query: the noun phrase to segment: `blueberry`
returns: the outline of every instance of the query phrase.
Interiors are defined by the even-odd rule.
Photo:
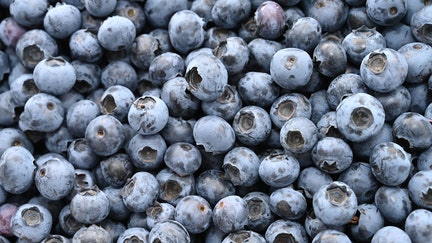
[[[302,49],[294,48],[283,48],[276,52],[273,56],[271,60],[270,67],[270,73],[274,82],[280,86],[285,89],[293,90],[302,86],[306,85],[311,77],[313,70],[313,65],[312,60],[308,53]]]
[[[283,9],[277,2],[273,1],[265,1],[259,5],[254,14],[254,19],[256,23],[257,31],[257,35],[263,38],[268,39],[276,39],[282,35],[285,29],[285,25],[286,17]]]
[[[414,242],[425,242],[430,241],[432,236],[430,230],[429,232],[429,227],[431,227],[432,217],[431,211],[424,209],[415,209],[407,216],[404,227],[404,231],[409,235],[410,239]]]
[[[51,234],[41,241],[41,243],[42,243],[53,242],[51,241],[62,243],[66,243],[70,242],[70,239],[62,235],[58,234]]]
[[[161,222],[155,225],[151,230],[148,237],[148,241],[151,242],[190,242],[190,236],[187,230],[183,225],[178,222],[174,220],[169,220],[167,221]]]
[[[432,192],[432,183],[430,175],[432,175],[432,171],[428,170],[420,171],[416,173],[412,176],[408,182],[408,190],[409,196],[413,203],[421,208],[430,209],[432,208],[431,196]]]
[[[174,220],[175,208],[176,207],[168,203],[163,203],[155,202],[152,206],[148,207],[146,211],[147,216],[146,218],[147,224],[150,229],[154,227],[157,223],[162,222],[169,220]]]
[[[20,106],[24,106],[26,101],[32,96],[40,92],[39,88],[36,85],[33,76],[33,74],[27,73],[26,74],[22,74],[17,77],[10,85],[10,89],[13,101],[18,105]]]
[[[175,208],[175,212],[174,216],[175,220],[182,224],[186,228],[190,234],[198,234],[203,232],[209,228],[212,221],[212,209],[209,203],[202,197],[194,195],[190,195],[182,198],[177,204]]]
[[[429,45],[432,44],[431,37],[429,33],[429,29],[431,25],[430,17],[429,16],[431,10],[432,12],[432,7],[428,6],[425,6],[412,15],[410,25],[412,33],[415,39]]]
[[[327,77],[335,77],[345,72],[347,64],[347,55],[345,50],[340,42],[340,40],[331,35],[322,39],[316,46],[313,51],[313,60],[314,66],[318,72]]]
[[[348,12],[348,16],[346,22],[349,29],[354,30],[359,28],[363,26],[367,26],[365,27],[370,28],[378,27],[376,26],[378,25],[371,21],[366,12],[366,8],[364,5],[360,5],[362,6],[351,7]]]
[[[66,117],[66,124],[68,128],[70,133],[76,137],[84,137],[86,128],[89,123],[100,114],[100,110],[96,103],[92,101],[84,99],[76,102],[69,108]]]
[[[167,125],[162,129],[160,133],[164,139],[165,139],[166,143],[171,144],[178,142],[194,143],[194,139],[192,134],[193,132],[193,128],[195,121],[194,119],[186,120],[181,118],[169,117],[168,120]]]
[[[116,242],[127,242],[133,240],[144,242],[147,241],[149,233],[146,229],[138,227],[133,227],[126,229],[119,237]]]
[[[396,143],[392,142],[385,142],[375,146],[371,153],[369,162],[372,170],[372,172],[376,179],[385,185],[392,186],[397,186],[401,184],[408,178],[412,164],[411,163],[411,157],[401,146]]]
[[[310,120],[306,118],[302,117],[297,117],[289,120],[283,125],[280,131],[280,142],[283,148],[293,153],[304,153],[312,149],[318,140],[318,130],[314,123]]]
[[[246,145],[252,146],[257,145],[265,140],[270,135],[272,123],[269,115],[267,111],[262,108],[258,106],[245,106],[239,110],[234,117],[232,126],[237,140]]]
[[[297,5],[298,6],[292,6],[288,8],[287,7],[284,12],[285,14],[287,28],[293,25],[295,21],[303,17],[307,17],[305,15],[305,13],[301,7]]]
[[[370,241],[374,234],[385,225],[384,218],[378,209],[374,204],[360,204],[357,209],[358,213],[357,212],[358,217],[355,221],[355,224],[350,225],[350,230],[353,239],[364,242]]]
[[[130,140],[126,148],[126,151],[135,167],[141,169],[151,170],[152,169],[156,169],[163,164],[163,160],[165,152],[166,152],[167,146],[162,136],[158,134],[152,135],[147,135],[135,134]]]
[[[222,61],[226,68],[229,74],[233,75],[241,72],[245,67],[249,60],[249,51],[248,44],[240,37],[228,37],[225,41],[221,41],[213,50],[213,54]]]
[[[349,145],[343,140],[339,138],[331,137],[324,137],[316,143],[311,152],[312,159],[315,165],[320,169],[330,174],[334,174],[342,172],[348,168],[349,168],[353,161],[353,153]]]
[[[34,178],[34,172],[36,168],[34,164],[34,158],[32,154],[25,147],[19,146],[14,146],[6,149],[3,153],[0,158],[0,166],[1,170],[0,177],[0,186],[7,192],[14,194],[20,194],[28,190],[32,186]]]
[[[75,218],[71,215],[70,208],[70,204],[66,204],[61,210],[59,214],[59,219],[58,223],[60,228],[65,234],[69,236],[73,236],[79,229],[85,226],[86,225],[75,220]]]
[[[369,18],[374,22],[379,25],[384,26],[390,26],[395,24],[399,22],[404,18],[407,11],[407,1],[403,0],[391,1],[387,0],[383,1],[371,0],[366,0],[366,11]]]
[[[85,8],[92,16],[97,17],[106,17],[110,15],[114,10],[116,6],[117,2],[116,0],[83,0]]]
[[[271,119],[273,123],[276,127],[281,128],[284,124],[286,122],[290,119],[295,117],[299,117],[310,118],[311,116],[312,108],[310,103],[307,97],[300,93],[288,93],[280,96],[273,102],[270,108],[269,114]]]
[[[304,227],[306,232],[312,239],[321,232],[330,229],[335,229],[339,227],[343,229],[342,226],[326,226],[321,220],[316,217],[312,208],[306,215],[304,223]]]
[[[406,79],[406,83],[421,83],[427,80],[431,74],[432,67],[430,63],[429,56],[432,51],[432,47],[427,44],[419,42],[414,42],[404,45],[398,49],[398,52],[402,53],[407,61],[408,65],[408,73]]]
[[[419,171],[432,169],[432,163],[431,158],[432,147],[430,147],[420,153],[419,154],[417,160],[417,165],[416,167]]]
[[[244,228],[248,221],[248,210],[246,201],[242,198],[236,195],[231,195],[223,198],[218,201],[214,207],[212,216],[213,222],[219,229],[226,233],[230,233]]]
[[[345,138],[351,141],[358,142],[364,141],[371,137],[383,127],[385,119],[385,115],[384,108],[378,100],[372,96],[366,93],[356,93],[342,100],[336,110],[336,118],[339,132],[343,134]]]
[[[17,211],[18,207],[16,204],[9,203],[5,203],[0,206],[0,213],[1,217],[0,222],[0,234],[3,236],[8,237],[13,236],[12,228],[11,227],[10,222],[15,212]]]
[[[158,28],[149,32],[149,35],[156,39],[159,43],[159,49],[163,52],[167,52],[172,51],[174,50],[171,44],[171,42],[169,38],[169,34],[167,29],[162,29]]]
[[[294,221],[279,219],[272,222],[266,230],[264,235],[267,242],[287,242],[292,241],[294,242],[305,243],[309,241],[304,227],[300,224]]]
[[[175,206],[183,197],[196,194],[195,187],[195,178],[193,175],[183,176],[182,177],[178,175],[174,172],[167,168],[165,168],[156,173],[156,178],[160,186],[160,192],[158,196],[158,199],[164,202],[170,203],[170,204]]]
[[[121,85],[115,85],[107,88],[102,95],[101,100],[101,114],[112,115],[120,121],[124,121],[128,114],[130,107],[135,99],[135,95],[128,88]]]
[[[171,16],[180,11],[188,9],[188,4],[187,0],[178,0],[172,1],[162,0],[164,1],[156,0],[149,0],[144,3],[143,7],[146,17],[148,21],[153,27],[158,28],[167,28],[170,20]]]
[[[221,27],[230,29],[235,27],[249,16],[251,9],[251,2],[247,0],[227,0],[229,1],[221,0],[216,0],[212,8],[211,13],[212,20],[216,25]]]
[[[402,23],[397,23],[397,24],[390,26],[385,27],[380,31],[386,40],[388,49],[389,48],[393,48],[391,49],[397,50],[404,45],[410,43],[417,41],[414,37],[410,26]]]
[[[215,154],[219,154],[224,153],[228,151],[234,146],[235,140],[235,133],[232,127],[223,119],[217,116],[213,115],[208,115],[200,118],[195,124],[193,130],[193,136],[195,141],[198,146],[203,146],[206,152],[211,152]],[[209,130],[213,130],[217,129],[218,133],[208,133]]]
[[[283,48],[283,45],[276,41],[264,39],[265,38],[255,38],[248,43],[249,53],[249,65],[258,71],[262,71],[268,73],[269,73],[270,69],[270,64],[272,56],[278,51]]]
[[[39,0],[35,1],[29,0],[15,0],[10,3],[9,7],[9,11],[12,17],[20,24],[26,27],[33,27],[40,26],[43,22],[44,17],[48,10],[49,4],[50,4],[48,0]]]
[[[32,69],[37,65],[40,61],[49,57],[56,56],[58,53],[58,46],[55,40],[48,33],[43,30],[39,29],[32,29],[24,33],[18,40],[16,46],[16,54],[21,63],[27,68]]]
[[[352,242],[348,236],[344,233],[336,230],[328,229],[326,230],[324,230],[319,233],[312,239],[312,243],[318,243],[322,242],[331,241],[341,243],[348,243]]]
[[[368,28],[362,25],[362,27],[355,29],[349,34],[345,36],[342,42],[342,45],[344,48],[348,57],[348,60],[356,65],[360,65],[364,57],[371,52],[377,49],[386,47],[386,40],[382,34],[374,29]]]
[[[78,8],[72,5],[66,4],[57,4],[53,7],[49,8],[43,19],[43,24],[44,28],[49,34],[55,38],[60,39],[64,39],[68,37],[73,33],[78,30],[81,26],[81,14]]]
[[[274,213],[283,219],[288,220],[297,220],[304,216],[306,212],[307,208],[307,204],[306,199],[301,192],[300,192],[288,187],[284,187],[276,190],[271,193],[270,198],[270,207],[273,213]]]
[[[211,27],[206,30],[206,35],[204,43],[204,47],[212,49],[212,50],[218,47],[221,43],[226,41],[228,37],[236,37],[237,35],[235,32],[229,29],[224,28],[220,27]],[[196,1],[194,2],[199,2],[197,1]]]
[[[213,101],[205,101],[201,102],[201,110],[207,115],[214,115],[222,118],[227,121],[232,121],[235,116],[239,110],[243,107],[243,101],[236,87],[228,84],[224,88],[224,90],[220,97]]]
[[[338,180],[343,182],[347,184],[353,190],[357,197],[358,203],[369,203],[373,201],[375,193],[378,190],[379,184],[378,182],[372,173],[371,167],[369,163],[361,162],[355,162],[347,169],[339,175]]]
[[[102,174],[107,184],[115,188],[123,187],[129,177],[130,178],[133,174],[135,169],[128,155],[122,153],[118,153],[111,156],[104,160],[100,161],[99,165],[98,165],[101,169]]]
[[[224,176],[224,172],[219,170],[211,169],[213,170],[207,170],[203,172],[197,177],[196,182],[196,193],[205,199],[213,206],[220,200],[225,197],[235,194],[235,188],[231,181],[227,180]]]
[[[91,148],[95,154],[102,156],[106,156],[111,155],[117,152],[123,145],[125,138],[123,127],[120,121],[114,117],[109,115],[100,115],[95,118],[89,122],[85,132],[85,138]]]
[[[184,77],[175,77],[168,80],[164,83],[162,87],[160,96],[167,106],[169,111],[170,116],[175,117],[180,117],[184,119],[188,119],[193,117],[197,112],[199,108],[200,101],[187,90],[188,84]]]
[[[142,6],[136,2],[127,1],[119,0],[121,1],[117,1],[114,11],[117,15],[125,17],[130,19],[134,24],[136,29],[136,33],[140,33],[146,24],[146,16],[144,12],[144,10]]]
[[[135,70],[129,63],[122,61],[114,61],[111,62],[103,68],[101,73],[100,80],[104,87],[107,88],[111,86],[117,85],[121,85],[126,87],[130,89],[131,91],[135,91],[137,86],[138,78],[137,74]]]
[[[7,91],[0,93],[0,111],[3,115],[0,118],[0,125],[3,126],[10,126],[16,123],[17,119],[16,119],[18,109],[16,108],[20,107],[18,103],[13,100],[14,96],[11,90],[7,90]]]
[[[268,108],[279,95],[279,89],[277,85],[273,81],[271,77],[268,73],[260,72],[255,72],[253,71],[245,73],[243,77],[239,81],[237,86],[239,94],[244,104],[250,105],[254,105],[259,106],[263,108]]]
[[[148,69],[150,65],[152,60],[158,55],[162,54],[162,48],[158,40],[154,37],[149,34],[140,34],[135,38],[130,47],[130,60],[134,66],[140,69],[144,70]]]
[[[110,51],[118,51],[123,50],[130,47],[136,36],[136,31],[135,26],[132,21],[125,17],[119,16],[114,16],[112,17],[108,17],[102,24],[99,29],[97,33],[97,37],[102,47]],[[114,2],[114,8],[115,6],[115,0]]]
[[[339,181],[335,181],[327,185],[323,186],[314,194],[313,201],[313,209],[316,216],[318,218],[326,225],[343,225],[349,223],[351,219],[355,214],[358,206],[356,196],[353,190],[346,184]]]
[[[297,180],[296,181],[297,187],[302,190],[306,198],[311,199],[312,199],[315,193],[323,186],[331,183],[333,180],[329,174],[313,166],[312,167],[308,167],[301,170]]]
[[[251,230],[260,232],[265,230],[274,220],[275,216],[270,208],[270,198],[268,194],[261,192],[257,191],[253,191],[246,194],[243,198],[246,201],[248,210],[248,222],[246,228]]]
[[[231,181],[235,186],[251,186],[255,184],[259,178],[258,171],[260,163],[261,162],[257,156],[254,151],[246,147],[236,147],[228,152],[225,156],[222,167],[225,173],[225,177]]]
[[[94,188],[89,189],[85,189],[76,194],[70,201],[70,207],[71,215],[79,222],[87,224],[99,223],[107,217],[110,211],[110,202],[105,193],[95,186]]]
[[[201,165],[202,158],[201,154],[197,148],[193,145],[185,142],[177,142],[179,143],[174,143],[169,146],[166,151],[164,155],[164,161],[167,167],[174,171],[180,176],[189,175],[193,173],[198,170]]]
[[[222,243],[241,242],[248,242],[265,243],[266,241],[264,237],[260,234],[256,232],[249,230],[241,230],[229,234],[223,239]]]
[[[392,91],[385,93],[372,92],[373,96],[379,100],[383,107],[385,112],[385,122],[392,122],[401,114],[410,110],[411,102],[411,93],[406,87],[402,85]]]
[[[428,148],[432,143],[431,139],[428,139],[432,132],[432,126],[429,121],[422,115],[418,113],[414,112],[405,112],[398,116],[395,120],[393,124],[393,134],[396,140],[404,149],[409,151],[414,150],[423,150]]]
[[[300,171],[300,165],[297,159],[294,157],[284,153],[280,153],[282,154],[269,155],[263,158],[259,167],[259,175],[262,181],[266,184],[270,186],[277,187],[284,187],[289,185],[296,181],[299,175]]]
[[[199,99],[203,101],[213,101],[220,97],[223,93],[224,89],[228,82],[228,74],[227,70],[224,65],[217,57],[208,55],[198,55],[190,61],[187,65],[186,69],[185,78],[188,83],[188,90],[195,96]]]
[[[412,208],[412,204],[407,189],[398,187],[387,186],[383,185],[377,191],[375,195],[375,200],[374,202],[377,207],[383,216],[386,220],[392,223],[402,223],[406,219],[407,215],[411,212]]]
[[[400,53],[392,49],[388,48],[381,48],[367,54],[362,61],[360,66],[360,70],[361,76],[363,80],[367,87],[375,91],[384,93],[389,92],[394,90],[404,82],[407,76],[408,72],[408,64],[406,58]]]
[[[22,26],[12,17],[5,17],[0,23],[0,39],[6,46],[15,47],[17,42],[23,33],[24,34],[27,30]]]
[[[37,242],[41,241],[51,232],[51,228],[53,224],[53,220],[52,215],[48,209],[42,206],[35,204],[27,203],[19,206],[17,210],[13,215],[11,219],[10,224],[13,234],[17,237],[22,239],[26,239],[30,241]]]
[[[313,51],[320,41],[322,37],[322,31],[320,23],[315,19],[311,17],[302,17],[297,19],[284,34],[285,38],[286,46],[291,47],[298,48],[309,52]]]
[[[159,194],[160,188],[159,184],[155,177],[151,174],[147,172],[141,171],[142,172],[137,172],[127,181],[122,190],[123,201],[128,208],[133,212],[144,212],[149,206],[153,205]]]
[[[73,188],[75,179],[75,173],[73,165],[69,161],[65,160],[56,159],[52,159],[45,162],[40,166],[39,165],[35,173],[35,183],[36,187],[42,196],[48,199],[53,200],[58,200],[67,196]]]
[[[375,233],[371,240],[371,243],[377,243],[381,241],[391,241],[395,243],[402,243],[402,242],[406,243],[410,243],[412,242],[408,234],[401,229],[395,226],[384,226]]]
[[[342,27],[346,20],[348,15],[349,8],[345,1],[339,0],[316,0],[310,1],[305,2],[305,6],[304,10],[307,16],[314,18],[320,23],[323,32],[334,32]]]
[[[149,78],[158,83],[163,84],[169,80],[184,75],[185,67],[185,62],[179,54],[172,52],[166,52],[154,58],[150,64],[149,69]]]
[[[186,54],[195,49],[200,47],[203,43],[205,38],[204,21],[194,12],[190,10],[181,10],[172,15],[169,21],[168,26],[168,31],[170,39],[170,42],[175,50],[182,54]],[[189,26],[185,29],[184,26]]]
[[[34,146],[33,144],[25,134],[20,130],[16,128],[10,127],[6,128],[4,128],[0,130],[0,136],[3,140],[0,140],[0,157],[8,148],[16,146],[21,146],[25,148],[32,154],[33,154],[34,150]]]
[[[79,229],[73,236],[72,241],[75,242],[95,242],[99,243],[106,242],[110,242],[112,241],[111,236],[107,230],[106,230],[102,227],[95,224],[91,224],[90,226],[84,226]]]
[[[33,75],[34,81],[39,90],[46,93],[56,95],[62,95],[68,93],[72,89],[75,84],[76,79],[76,75],[74,67],[67,61],[61,57],[50,57],[39,62],[35,67],[33,71]]]
[[[69,40],[69,46],[71,55],[74,59],[79,60],[85,62],[95,62],[101,59],[103,54],[103,50],[97,38],[97,35],[86,29],[79,29],[72,33]]]
[[[94,63],[88,63],[77,60],[71,62],[75,69],[77,79],[73,89],[83,94],[89,95],[93,91],[95,91],[99,87],[100,83],[100,78],[101,70],[99,65]]]
[[[197,0],[196,0],[192,2],[190,6],[190,10],[196,13],[202,18],[203,18],[206,23],[209,23],[207,22],[211,21],[211,11],[215,1]]]
[[[110,219],[120,221],[126,220],[130,216],[131,212],[126,206],[123,201],[122,193],[122,189],[120,188],[115,188],[110,186],[104,188],[103,191],[108,199],[110,203],[110,211],[108,217]]]

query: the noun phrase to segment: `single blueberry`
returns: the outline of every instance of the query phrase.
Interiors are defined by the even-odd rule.
[[[266,230],[264,235],[267,242],[287,242],[291,241],[294,242],[305,243],[309,241],[304,227],[300,224],[295,221],[279,219],[272,222]]]
[[[182,224],[187,229],[190,234],[198,234],[203,232],[209,228],[211,224],[212,220],[212,209],[209,203],[202,197],[194,195],[190,195],[182,198],[177,204],[175,208],[175,212],[174,216],[175,220]]]
[[[164,101],[159,98],[154,96],[144,95],[135,100],[129,109],[128,114],[128,121],[130,126],[140,134],[147,135],[153,135],[159,132],[164,128],[168,121],[169,111],[167,106]]]
[[[379,210],[386,221],[393,223],[403,223],[408,215],[412,210],[412,203],[409,197],[408,190],[404,188],[383,185],[376,191],[374,203]]]
[[[106,156],[114,154],[122,147],[124,142],[125,138],[123,127],[120,121],[114,117],[109,115],[100,115],[95,118],[89,122],[85,132],[85,138],[88,144],[95,154],[102,156]]]
[[[43,240],[52,231],[53,220],[51,212],[46,208],[42,206],[35,204],[30,203],[26,203],[19,206],[17,210],[13,215],[11,219],[10,224],[13,234],[17,237],[27,239],[34,242],[39,242]]]
[[[212,217],[214,225],[224,232],[227,233],[231,233],[244,228],[248,221],[248,210],[246,201],[242,198],[236,195],[231,195],[223,198],[218,201],[214,207]]]
[[[158,197],[159,200],[163,201],[175,206],[183,197],[191,195],[196,195],[195,184],[195,179],[194,175],[182,176],[177,175],[176,173],[165,167],[156,174],[156,178],[160,186],[160,191]]]
[[[109,17],[105,20],[104,20],[97,33],[97,37],[102,47],[110,51],[118,51],[126,49],[130,47],[132,43],[136,36],[136,31],[135,26],[132,21],[125,17],[119,16],[112,16],[114,17]],[[116,1],[110,1],[114,3],[115,8]],[[86,0],[89,1],[94,1],[92,0]]]
[[[383,227],[377,231],[374,235],[371,240],[371,243],[377,243],[381,241],[392,241],[396,243],[410,243],[412,242],[408,234],[401,229],[395,226],[391,226],[389,225]]]
[[[335,181],[327,185],[323,186],[314,194],[313,201],[313,209],[316,216],[318,218],[326,225],[343,225],[349,223],[352,218],[355,214],[358,206],[356,196],[352,189],[346,184],[339,181]]]
[[[203,44],[205,36],[205,31],[204,27],[205,23],[201,17],[200,17],[194,12],[190,10],[180,10],[172,15],[169,21],[168,26],[168,30],[170,42],[175,50],[182,54],[186,54],[195,49],[200,47]],[[185,29],[184,26],[189,26]]]
[[[244,106],[238,111],[234,117],[232,125],[237,140],[246,145],[251,146],[257,145],[266,140],[270,134],[272,126],[272,122],[270,116],[266,110],[258,106]]]

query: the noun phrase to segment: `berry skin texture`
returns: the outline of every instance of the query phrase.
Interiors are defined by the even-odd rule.
[[[406,218],[404,230],[408,234],[413,243],[427,242],[432,240],[432,235],[430,230],[432,219],[432,215],[431,211],[424,209],[416,209],[411,212]]]

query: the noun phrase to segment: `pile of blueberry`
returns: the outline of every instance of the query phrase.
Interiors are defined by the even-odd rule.
[[[0,0],[0,242],[120,242],[180,243],[279,242],[361,242],[432,243],[432,5],[426,0],[53,0]]]

